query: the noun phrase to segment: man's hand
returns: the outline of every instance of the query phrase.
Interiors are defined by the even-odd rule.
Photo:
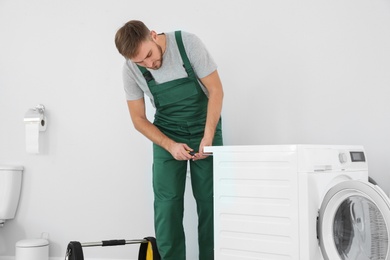
[[[173,145],[172,143],[168,149],[168,153],[169,151],[173,157],[177,160],[189,160],[194,158],[194,155],[191,155],[189,152],[194,150],[187,145],[188,144],[182,143],[178,143],[174,142]]]
[[[207,146],[211,146],[212,144],[212,140],[211,138],[203,137],[203,139],[201,140],[198,152],[195,154],[193,159],[194,161],[197,160],[204,159],[208,157],[208,154],[205,154],[204,151],[204,147]]]

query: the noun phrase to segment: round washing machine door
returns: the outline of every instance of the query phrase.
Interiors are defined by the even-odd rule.
[[[383,191],[377,186],[367,182],[355,181],[345,181],[336,185],[328,191],[322,203],[320,211],[317,230],[321,249],[324,259],[329,260],[369,260],[373,259],[380,260],[385,260],[389,259],[390,251],[389,245],[390,225],[390,203],[389,199]]]

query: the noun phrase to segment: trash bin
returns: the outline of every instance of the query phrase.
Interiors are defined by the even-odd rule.
[[[18,241],[15,246],[16,250],[16,255],[15,260],[48,260],[49,258],[49,241],[46,239],[41,239],[27,239]]]

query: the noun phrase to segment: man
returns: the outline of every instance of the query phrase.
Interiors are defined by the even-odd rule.
[[[195,35],[181,31],[160,34],[148,29],[141,21],[131,20],[117,31],[115,38],[116,48],[126,59],[123,70],[123,78],[129,112],[135,128],[153,142],[153,177],[155,228],[157,244],[162,260],[185,260],[185,240],[182,222],[184,209],[183,200],[188,160],[190,167],[193,193],[197,204],[198,222],[199,260],[213,260],[213,164],[212,157],[204,153],[203,147],[214,145],[222,145],[221,114],[223,95],[223,89],[217,70],[217,66],[201,41]],[[153,124],[146,118],[144,94],[148,96],[156,109]]]

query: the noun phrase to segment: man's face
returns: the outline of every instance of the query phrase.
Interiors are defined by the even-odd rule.
[[[151,69],[156,70],[160,68],[162,64],[163,58],[162,48],[152,39],[150,40],[144,41],[139,48],[138,54],[134,57],[130,60],[138,65]]]

